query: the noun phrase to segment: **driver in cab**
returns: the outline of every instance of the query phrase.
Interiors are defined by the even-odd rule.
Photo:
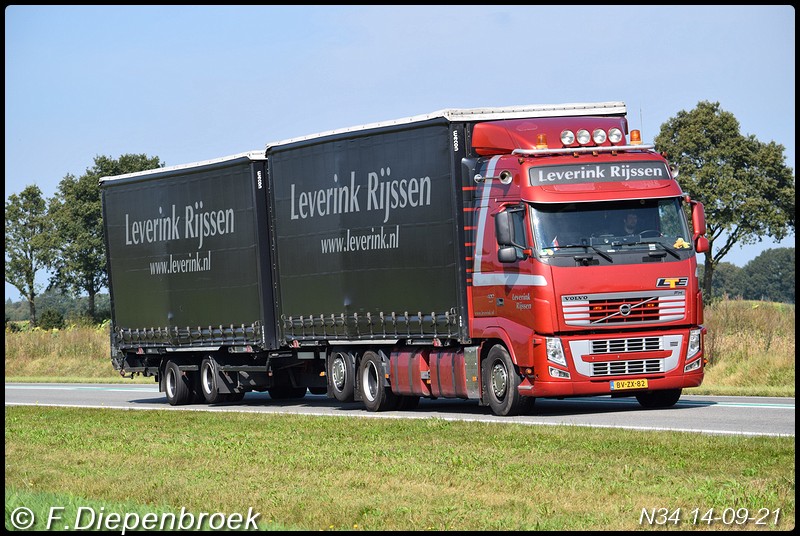
[[[638,231],[638,215],[632,212],[625,215],[623,222],[623,235],[635,235]]]

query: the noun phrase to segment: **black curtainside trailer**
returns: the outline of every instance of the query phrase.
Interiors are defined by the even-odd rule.
[[[268,147],[273,239],[276,253],[276,290],[279,337],[282,344],[311,344],[347,341],[462,339],[466,337],[466,270],[463,253],[461,163],[464,150],[452,141],[463,137],[463,128],[440,117],[429,120],[326,135]]]
[[[230,342],[274,346],[275,330],[268,233],[264,232],[266,217],[266,190],[263,186],[266,158],[253,153],[190,165],[119,176],[101,181],[101,186],[108,255],[115,347],[123,350],[153,347],[192,348]]]
[[[462,160],[466,155],[467,122],[454,122],[442,114],[324,134],[268,145],[265,153],[251,152],[215,160],[101,179],[112,312],[112,362],[119,373],[154,376],[171,404],[236,400],[249,391],[268,391],[273,398],[300,397],[307,391],[328,394],[342,401],[361,400],[360,379],[355,372],[367,353],[386,363],[394,348],[459,345],[468,342],[467,279],[464,238],[464,198],[472,194],[462,184]]]
[[[272,276],[272,251],[268,231],[266,161],[263,152],[252,152],[198,163],[104,178],[101,185],[112,315],[111,345],[113,366],[124,375],[138,373],[155,377],[171,404],[238,400],[249,390],[269,390],[275,399],[304,394],[308,387],[324,390],[324,378],[304,362],[298,368],[295,353],[277,354],[271,363],[269,351],[278,348]]]

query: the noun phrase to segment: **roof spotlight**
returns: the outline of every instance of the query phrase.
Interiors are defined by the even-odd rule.
[[[596,144],[599,145],[605,142],[607,138],[606,132],[599,128],[593,131],[592,136],[593,139]]]

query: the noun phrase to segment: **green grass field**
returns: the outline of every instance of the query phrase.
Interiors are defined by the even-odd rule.
[[[194,516],[208,515],[202,528],[219,529],[218,524],[256,511],[260,530],[757,530],[791,530],[795,524],[795,449],[793,437],[732,437],[697,434],[444,421],[440,419],[368,419],[179,411],[135,411],[7,406],[5,417],[6,528],[11,530],[28,507],[36,517],[35,529],[74,527],[124,530],[121,518],[162,521],[185,511]],[[794,396],[794,306],[725,300],[706,309],[707,351],[710,361],[703,387],[686,391],[695,394],[732,394]],[[6,381],[122,381],[109,366],[107,331],[88,328],[55,332],[33,331],[6,333]],[[721,519],[708,524],[709,511]]]
[[[779,525],[750,526],[746,528],[783,529],[794,525],[794,438],[758,437],[722,437],[688,433],[636,432],[565,426],[541,427],[512,424],[451,422],[438,419],[377,419],[173,411],[132,411],[62,408],[6,407],[6,495],[45,493],[40,508],[47,509],[55,500],[73,503],[134,505],[141,510],[242,513],[254,508],[266,525],[311,530],[586,530],[638,530],[658,527],[640,523],[643,510],[739,509],[779,511]],[[679,528],[709,528],[701,524]]]

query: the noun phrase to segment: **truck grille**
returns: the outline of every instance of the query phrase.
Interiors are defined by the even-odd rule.
[[[646,360],[626,361],[592,363],[592,376],[607,376],[654,373],[662,372],[662,364],[664,360],[660,359],[650,359]]]
[[[684,319],[686,311],[686,297],[684,289],[643,293],[636,292],[599,294],[579,296],[562,296],[562,312],[565,324],[575,326],[618,325],[624,324],[628,325],[661,323]]]
[[[680,354],[685,335],[674,333],[669,335],[622,338],[575,339],[568,341],[573,364],[579,374],[589,377],[602,377],[668,373],[679,366]]]
[[[645,338],[615,339],[603,340],[595,340],[591,341],[591,351],[593,354],[616,353],[661,350],[661,341],[660,337],[647,337]]]
[[[591,354],[617,354],[630,352],[655,351],[662,349],[660,337],[643,337],[638,338],[591,340]],[[600,362],[592,363],[592,376],[626,375],[633,374],[658,373],[663,371],[662,364],[664,359],[645,359],[641,360]]]

